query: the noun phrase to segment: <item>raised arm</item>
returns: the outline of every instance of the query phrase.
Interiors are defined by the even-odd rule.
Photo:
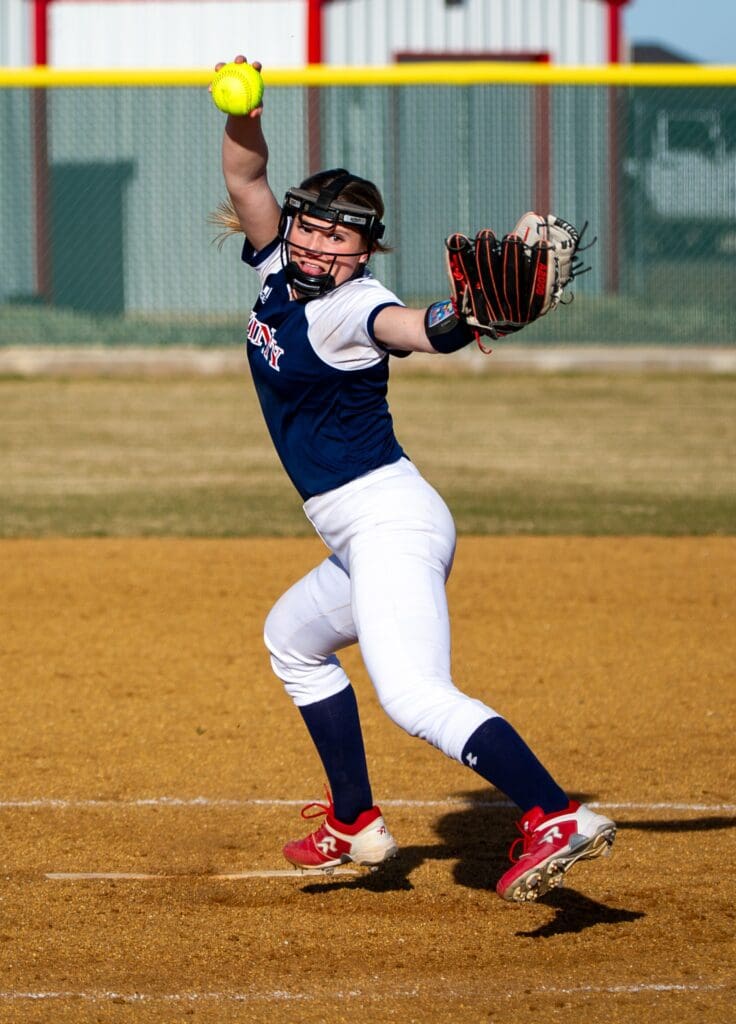
[[[228,115],[222,145],[222,167],[226,186],[242,228],[248,239],[256,250],[262,249],[276,237],[280,215],[280,207],[268,183],[267,176],[268,149],[261,125],[262,106],[243,116]],[[240,55],[235,58],[236,63],[245,63],[245,57]],[[260,71],[261,63],[253,61],[253,67]],[[217,64],[216,71],[223,65]]]

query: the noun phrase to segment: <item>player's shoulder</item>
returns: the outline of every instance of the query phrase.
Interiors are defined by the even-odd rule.
[[[244,243],[241,258],[243,262],[257,271],[262,278],[283,269],[283,261],[280,241],[278,237],[259,251],[255,248],[246,237]]]
[[[362,290],[368,293],[377,293],[382,292],[395,294],[373,274],[370,268],[366,267],[363,274],[348,283],[357,290]]]
[[[362,369],[383,361],[387,354],[385,349],[376,339],[373,326],[377,313],[388,305],[402,305],[397,296],[374,277],[366,273],[362,276],[346,282],[327,294],[306,304],[306,315],[309,326],[309,338],[313,347],[323,361],[341,369]]]
[[[386,286],[367,269],[363,276],[347,281],[326,296],[336,308],[340,308],[347,312],[351,310],[365,310],[369,312],[377,307],[382,307],[387,304],[403,305],[404,304],[393,291]]]

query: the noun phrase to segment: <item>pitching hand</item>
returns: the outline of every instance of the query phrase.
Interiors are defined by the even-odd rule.
[[[258,107],[254,108],[247,116],[251,118],[259,118],[263,112],[263,104],[261,103]],[[248,63],[247,59],[244,55],[240,54],[233,58],[233,63],[243,64]],[[262,63],[258,61],[251,61],[251,66],[260,73],[262,69]],[[215,64],[215,71],[218,72],[227,62],[221,61]],[[212,87],[210,84],[207,91],[212,92]]]

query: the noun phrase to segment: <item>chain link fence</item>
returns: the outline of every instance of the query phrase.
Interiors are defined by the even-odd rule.
[[[377,182],[386,199],[387,241],[394,251],[373,259],[374,272],[411,305],[425,305],[447,293],[442,239],[456,229],[471,234],[485,225],[504,233],[526,209],[550,210],[580,226],[588,221],[584,241],[598,240],[584,255],[591,269],[575,283],[573,309],[534,324],[519,336],[519,342],[713,345],[736,343],[736,87],[488,83],[465,85],[286,85],[267,89],[264,125],[271,153],[270,179],[277,196],[319,166],[344,166]],[[237,238],[218,249],[208,215],[225,195],[219,160],[223,119],[202,85],[27,88],[0,78],[0,345],[223,345],[240,343],[257,288],[255,276],[240,263]]]

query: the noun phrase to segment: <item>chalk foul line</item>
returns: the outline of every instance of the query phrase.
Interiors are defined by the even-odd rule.
[[[357,868],[337,868],[328,876],[321,870],[279,869],[248,870],[243,872],[210,874],[200,873],[151,873],[129,872],[47,872],[44,876],[47,880],[60,881],[110,880],[115,881],[154,881],[192,879],[231,881],[246,880],[252,878],[304,878],[310,876],[322,878],[331,878],[337,875],[355,875],[360,873]]]
[[[174,808],[239,809],[254,807],[303,806],[315,798],[288,799],[262,798],[241,799],[198,797],[159,796],[130,799],[24,798],[0,800],[0,810],[20,810],[24,809],[57,810]],[[616,811],[673,811],[697,813],[736,813],[736,804],[726,803],[670,802],[629,802],[587,801],[588,806]],[[516,806],[509,801],[448,798],[439,800],[384,799],[380,801],[382,807],[441,809],[449,807],[480,808],[512,808]]]
[[[669,982],[651,982],[602,985],[524,987],[516,990],[510,988],[471,985],[452,988],[420,985],[404,986],[382,990],[376,988],[339,990],[312,994],[299,991],[279,990],[242,992],[234,991],[196,991],[172,993],[121,992],[117,991],[93,990],[0,991],[0,1001],[7,1002],[81,1001],[91,1003],[117,1002],[126,1004],[147,1003],[189,1004],[196,1003],[256,1003],[345,1001],[356,999],[371,1002],[385,1002],[396,999],[417,999],[422,997],[449,1001],[476,996],[516,998],[521,995],[573,996],[578,995],[642,995],[664,993],[682,994],[725,991],[726,985],[704,981],[691,983]]]

